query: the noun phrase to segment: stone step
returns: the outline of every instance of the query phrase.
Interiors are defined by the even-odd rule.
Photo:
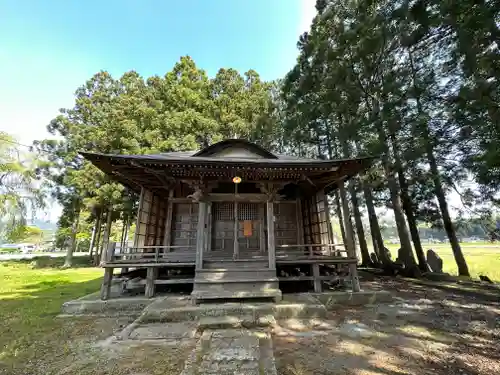
[[[259,302],[242,304],[238,302],[234,302],[218,304],[204,304],[193,306],[175,307],[161,300],[153,303],[144,310],[138,321],[142,323],[171,322],[197,321],[204,317],[239,316],[253,316],[257,318],[269,315],[273,316],[277,319],[289,319],[293,318],[300,319],[323,318],[327,317],[327,309],[323,304],[315,303],[287,303],[283,301],[279,303],[265,302]]]
[[[210,300],[225,300],[242,299],[265,298],[273,298],[276,302],[282,299],[282,292],[278,289],[266,289],[244,290],[235,290],[233,291],[221,288],[220,290],[207,289],[199,290],[195,290],[191,293],[191,297],[195,299],[195,301]]]
[[[200,318],[198,325],[198,331],[203,331],[207,329],[217,329],[240,328],[245,328],[266,327],[274,325],[276,321],[273,315],[268,315],[257,317],[254,315],[244,315],[240,316],[228,316],[206,317]]]

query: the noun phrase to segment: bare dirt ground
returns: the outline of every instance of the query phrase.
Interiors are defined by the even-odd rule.
[[[363,283],[363,288],[390,290],[395,297],[394,303],[352,308],[334,308],[326,321],[285,321],[275,328],[273,340],[279,375],[331,375],[335,374],[390,375],[416,374],[451,375],[500,375],[500,290],[492,287],[463,285],[381,278]]]
[[[44,336],[45,341],[40,340],[37,350],[23,360],[0,362],[0,374],[17,375],[154,375],[177,375],[182,371],[186,358],[195,346],[195,340],[131,340],[115,342],[110,342],[111,338],[129,324],[134,319],[126,318],[76,317],[58,318],[58,328],[54,330],[52,334]]]

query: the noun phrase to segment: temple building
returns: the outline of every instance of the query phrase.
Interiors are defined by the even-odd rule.
[[[113,155],[82,152],[83,156],[112,178],[140,195],[134,244],[116,254],[112,243],[107,249],[102,265],[106,271],[101,292],[102,299],[109,298],[114,269],[143,270],[144,277],[140,280],[148,297],[152,297],[159,285],[192,284],[192,302],[256,298],[281,300],[280,284],[288,282],[308,283],[317,292],[322,290],[324,284],[338,277],[341,269],[345,270],[353,292],[360,290],[356,267],[357,262],[351,228],[346,226],[346,244],[336,243],[331,226],[327,195],[336,189],[342,190],[347,179],[370,167],[373,158],[334,160],[307,159],[272,153],[257,145],[241,139],[227,139],[197,152],[174,152],[151,155]],[[349,218],[349,204],[343,199],[343,218]],[[300,270],[295,274],[287,270]]]

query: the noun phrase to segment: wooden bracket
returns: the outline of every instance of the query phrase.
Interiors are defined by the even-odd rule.
[[[273,200],[276,198],[278,191],[282,189],[286,184],[287,183],[275,183],[272,182],[268,183],[259,183],[259,187],[262,192],[267,195],[268,199],[269,200]],[[282,196],[279,197],[283,198]]]
[[[144,166],[136,162],[132,161],[130,164],[135,167],[141,168],[142,169],[148,173],[155,176],[160,182],[165,189],[169,190],[175,186],[176,182],[174,178],[155,170]]]
[[[198,202],[204,198],[204,197],[217,185],[212,182],[205,182],[202,180],[182,180],[182,183],[183,182],[190,186],[194,191],[194,193],[187,196],[187,198],[191,198],[194,202]]]

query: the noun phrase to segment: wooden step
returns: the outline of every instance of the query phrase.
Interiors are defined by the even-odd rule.
[[[211,281],[199,282],[195,281],[193,291],[205,291],[215,293],[232,292],[230,293],[247,292],[258,292],[262,291],[278,289],[279,285],[278,280],[275,278],[270,281],[252,280],[236,280],[229,282],[225,281],[221,282],[215,282]]]
[[[214,280],[237,279],[239,278],[244,279],[265,279],[272,278],[276,277],[276,271],[264,268],[239,268],[235,269],[214,269],[200,270],[196,271],[196,280]]]
[[[235,268],[244,269],[258,268],[260,269],[268,267],[268,262],[265,260],[205,260],[203,266],[204,269],[218,269],[222,268],[235,269]]]
[[[211,284],[234,283],[268,283],[277,282],[280,280],[276,277],[266,278],[259,277],[261,278],[251,278],[247,279],[243,278],[236,278],[214,279],[204,279],[196,278],[194,282],[197,284]]]

